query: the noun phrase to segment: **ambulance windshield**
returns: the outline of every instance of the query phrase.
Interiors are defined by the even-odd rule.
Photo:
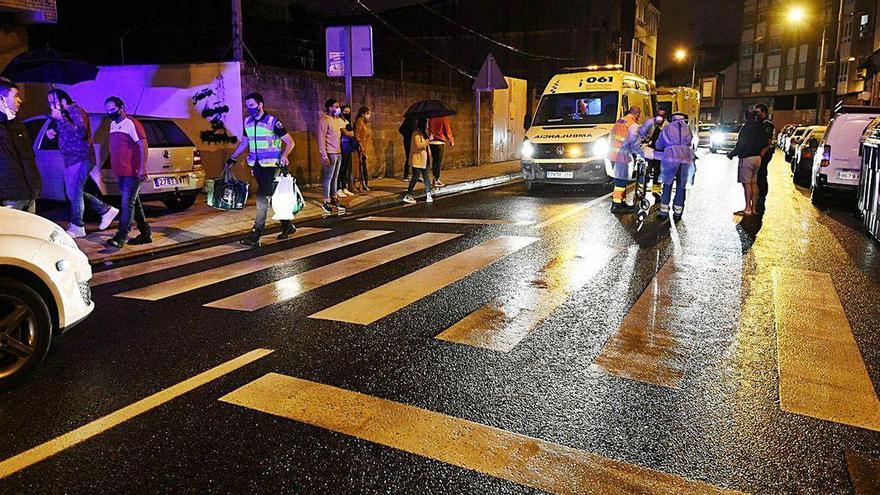
[[[614,123],[617,117],[619,93],[614,91],[604,91],[602,92],[593,92],[554,94],[544,95],[540,102],[533,125],[540,126],[565,125],[606,124]]]

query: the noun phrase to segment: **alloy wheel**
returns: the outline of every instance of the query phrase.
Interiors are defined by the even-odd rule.
[[[0,295],[0,379],[10,376],[23,367],[34,354],[34,347],[36,343],[38,327],[36,317],[32,309],[24,302],[14,296],[6,295]]]

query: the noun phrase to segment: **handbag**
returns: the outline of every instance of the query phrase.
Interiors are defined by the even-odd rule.
[[[239,210],[243,209],[249,194],[249,183],[238,180],[230,168],[226,168],[222,177],[210,179],[206,182],[207,202],[209,206],[222,210]]]

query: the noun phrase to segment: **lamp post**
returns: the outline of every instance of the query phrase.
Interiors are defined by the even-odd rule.
[[[674,54],[674,59],[679,62],[682,62],[688,58],[688,52],[683,48],[678,48]],[[696,66],[697,60],[695,55],[691,56],[692,60],[692,74],[690,87],[695,87],[695,80]]]
[[[816,124],[820,124],[825,110],[825,89],[827,78],[827,73],[823,70],[826,64],[825,59],[825,44],[827,28],[824,18],[820,20],[823,27],[821,34],[819,57],[817,67],[817,83]],[[803,23],[807,20],[808,16],[806,9],[799,5],[793,5],[788,10],[786,14],[786,19],[791,25],[796,27]],[[831,63],[837,63],[836,60]],[[841,9],[843,2],[841,1]]]

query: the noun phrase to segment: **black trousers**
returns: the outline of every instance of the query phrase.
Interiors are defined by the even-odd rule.
[[[338,179],[338,189],[350,188],[353,186],[351,178],[352,176],[352,153],[341,153],[341,164]]]
[[[410,176],[410,159],[411,137],[403,137],[403,145],[405,153],[405,157],[404,170],[403,178],[406,179]]]
[[[768,167],[773,155],[772,149],[762,157],[761,164],[757,174],[758,196],[756,204],[756,209],[759,214],[765,213],[765,204],[769,189],[768,180]]]
[[[261,235],[264,229],[266,224],[270,199],[274,192],[276,186],[275,179],[280,173],[281,169],[274,167],[262,167],[258,165],[252,168],[252,172],[257,182],[256,205],[256,213],[253,231],[257,236]],[[281,220],[282,228],[289,228],[291,221],[287,220]]]
[[[431,161],[432,168],[433,180],[439,180],[441,174],[445,145],[430,144],[430,148],[432,156],[432,163]]]

